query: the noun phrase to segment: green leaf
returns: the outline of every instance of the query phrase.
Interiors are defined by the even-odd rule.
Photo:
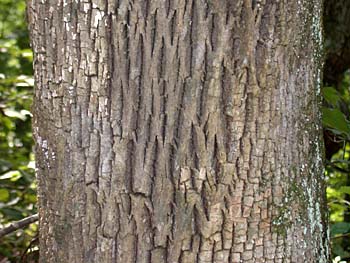
[[[12,117],[20,119],[24,121],[25,121],[27,117],[26,116],[26,112],[24,112],[24,114],[21,112],[19,112],[15,110],[8,108],[6,109],[4,109],[4,114],[9,117]]]
[[[323,87],[322,90],[323,98],[330,104],[334,106],[336,106],[338,102],[340,99],[340,97],[337,90],[335,88],[331,87]]]
[[[344,250],[343,246],[340,244],[332,244],[332,252],[336,255],[340,256],[342,258],[346,258],[350,256],[350,253],[348,251]]]
[[[343,186],[339,188],[339,192],[343,193],[348,194],[350,195],[350,186]]]
[[[10,196],[9,190],[5,189],[0,189],[0,202],[7,202]]]
[[[337,222],[339,223],[332,224],[331,227],[331,235],[332,237],[336,235],[348,233],[350,230],[350,223],[344,222]]]
[[[23,49],[21,50],[21,54],[23,57],[27,57],[31,59],[33,58],[33,53],[31,49]]]
[[[22,174],[18,171],[10,171],[0,176],[0,180],[4,180],[9,179],[12,181],[16,181],[22,177]]]
[[[323,124],[328,127],[332,129],[334,131],[339,134],[344,134],[349,135],[350,133],[350,129],[349,124],[346,119],[343,113],[338,109],[332,109],[323,107],[322,111],[323,117]]]
[[[19,220],[23,218],[24,217],[22,213],[22,212],[15,208],[5,207],[0,209],[0,212],[6,216],[10,221],[13,220]]]
[[[4,159],[1,159],[0,157],[0,167],[4,167],[6,170],[7,168],[12,166],[12,163]]]
[[[37,196],[34,194],[25,194],[24,196],[25,200],[29,202],[30,203],[36,203],[37,201]]]

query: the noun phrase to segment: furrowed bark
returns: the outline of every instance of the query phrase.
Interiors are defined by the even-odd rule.
[[[33,105],[39,196],[41,262],[327,262],[329,252],[324,202],[322,150],[319,108],[321,60],[321,0],[281,1],[254,1],[246,0],[228,1],[182,0],[126,1],[32,0],[29,4],[30,27],[35,58],[35,101]]]

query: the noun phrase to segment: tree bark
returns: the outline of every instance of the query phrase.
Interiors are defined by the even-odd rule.
[[[41,262],[168,262],[327,262],[329,253],[323,177],[322,146],[319,106],[322,63],[321,0],[277,1],[255,0],[178,0],[129,1],[123,0],[30,0],[28,8],[32,44],[35,55],[34,63],[36,84],[33,108],[38,184]]]

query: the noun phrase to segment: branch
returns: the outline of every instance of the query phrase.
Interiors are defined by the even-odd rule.
[[[0,230],[0,238],[19,229],[23,228],[32,223],[36,222],[38,219],[38,214],[34,214],[21,220],[11,223],[10,225],[1,229]]]
[[[350,233],[347,233],[339,235],[332,237],[330,238],[332,239],[341,238],[350,236]]]

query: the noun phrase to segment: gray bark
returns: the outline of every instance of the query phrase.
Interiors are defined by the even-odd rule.
[[[118,0],[31,0],[28,7],[31,36],[35,57],[34,61],[36,86],[33,106],[39,200],[41,262],[160,262],[327,262],[329,252],[324,202],[322,150],[319,107],[321,60],[321,0],[238,1],[172,0],[134,1]]]

